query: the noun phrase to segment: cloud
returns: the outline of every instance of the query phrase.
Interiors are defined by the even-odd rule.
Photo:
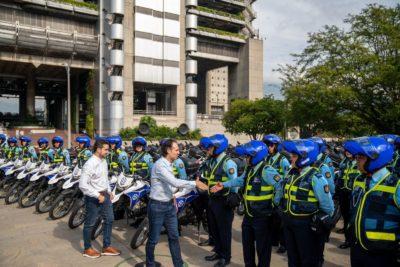
[[[398,0],[337,0],[333,1],[319,0],[260,0],[255,2],[254,7],[258,14],[258,16],[254,23],[255,27],[260,29],[260,34],[264,41],[264,82],[273,84],[280,83],[279,74],[272,71],[280,64],[292,63],[291,53],[299,53],[307,46],[308,33],[318,31],[325,25],[336,25],[341,28],[347,28],[343,21],[349,14],[357,14],[369,4],[376,3],[388,6],[393,6],[397,4]]]

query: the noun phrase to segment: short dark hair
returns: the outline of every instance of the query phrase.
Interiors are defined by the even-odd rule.
[[[161,149],[162,156],[166,156],[168,153],[168,149],[172,148],[172,146],[175,142],[177,145],[177,140],[172,138],[168,138],[166,139],[162,142]]]
[[[110,145],[109,144],[106,140],[102,139],[97,139],[99,140],[96,140],[93,146],[93,150],[94,154],[96,152],[98,148],[103,148],[105,144],[106,145]]]

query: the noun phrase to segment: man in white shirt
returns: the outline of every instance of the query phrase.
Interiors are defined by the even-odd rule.
[[[93,156],[84,164],[79,184],[80,189],[84,195],[86,211],[86,217],[83,230],[84,248],[83,256],[91,258],[97,258],[103,255],[113,256],[120,255],[121,252],[115,248],[111,246],[111,239],[112,225],[114,218],[112,202],[111,201],[114,197],[111,191],[108,178],[108,166],[105,158],[109,151],[109,144],[104,140],[97,140],[95,143],[93,148],[94,152]],[[91,235],[94,225],[100,213],[103,218],[104,229],[103,232],[103,248],[101,253],[100,253],[91,247]]]
[[[154,255],[155,246],[158,242],[162,226],[164,225],[167,231],[170,251],[172,258],[174,267],[183,267],[183,262],[181,255],[179,240],[177,213],[174,203],[174,199],[173,195],[175,188],[193,188],[197,187],[203,190],[207,190],[208,186],[198,180],[194,181],[188,181],[177,179],[173,173],[173,162],[179,157],[179,149],[177,141],[173,139],[167,139],[161,146],[162,157],[156,161],[151,170],[151,183],[150,200],[148,206],[149,230],[149,237],[146,246],[146,267],[152,267],[156,266]]]

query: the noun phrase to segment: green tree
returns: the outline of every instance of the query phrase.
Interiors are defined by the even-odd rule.
[[[269,96],[265,98],[253,101],[242,99],[238,99],[233,102],[229,110],[224,115],[222,122],[227,131],[232,134],[244,134],[248,135],[253,139],[259,139],[263,134],[272,133],[281,133],[284,127],[285,115],[284,102],[280,100],[276,100]]]
[[[319,32],[310,34],[307,46],[302,53],[293,55],[296,63],[290,65],[282,66],[279,70],[283,76],[283,92],[290,110],[288,117],[289,125],[299,125],[303,131],[310,133],[328,132],[344,136],[379,133],[400,132],[400,72],[400,5],[390,8],[378,5],[369,5],[360,14],[349,16],[344,22],[350,25],[349,30],[345,31],[335,26],[326,26]]]

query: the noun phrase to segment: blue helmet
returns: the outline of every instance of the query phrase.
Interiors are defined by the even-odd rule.
[[[53,147],[55,143],[60,143],[60,147],[62,147],[64,142],[63,138],[60,136],[56,136],[52,138],[52,141]]]
[[[139,137],[135,137],[132,141],[132,147],[141,146],[143,146],[145,148],[147,146],[147,142],[145,138],[138,136]]]
[[[319,137],[312,137],[308,139],[314,142],[318,145],[319,149],[319,153],[322,153],[326,151],[327,147],[326,142],[323,138]]]
[[[30,144],[32,141],[32,139],[28,136],[22,136],[18,139],[22,142],[26,142],[26,146]]]
[[[40,147],[42,144],[44,144],[48,145],[49,143],[48,139],[44,137],[42,137],[38,139],[37,142]]]
[[[282,139],[277,135],[273,134],[268,134],[263,137],[263,142],[267,144],[278,144],[282,143]]]
[[[0,134],[0,143],[4,143],[7,139],[7,136],[4,134]]]
[[[117,145],[116,146],[116,148],[120,148],[122,144],[122,138],[119,136],[109,136],[111,137],[107,137],[106,140],[110,145],[113,144]]]
[[[394,134],[385,134],[381,135],[378,135],[378,137],[382,137],[383,138],[388,142],[391,144],[394,144],[395,142],[395,140],[398,136]]]
[[[17,138],[15,137],[10,137],[10,139],[9,137],[7,141],[10,145],[10,143],[17,144],[18,142]]]
[[[391,162],[393,157],[394,151],[393,146],[382,137],[370,136],[372,137],[362,137],[349,140],[344,143],[344,148],[354,156],[358,155],[362,155],[368,158],[367,164],[363,168],[369,173],[373,173],[378,170],[382,168]]]
[[[77,143],[81,144],[83,143],[86,148],[90,147],[91,141],[91,139],[87,136],[77,136],[75,140]]]
[[[228,147],[228,139],[222,134],[218,134],[208,137],[204,137],[200,139],[200,147],[205,148],[203,149],[208,149],[212,147],[215,147],[213,154],[216,155],[218,155],[225,151]]]
[[[253,140],[243,145],[241,145],[235,148],[235,152],[240,156],[247,156],[251,158],[250,163],[254,166],[265,159],[268,155],[268,150],[266,144],[261,141],[257,140]]]
[[[298,159],[295,164],[298,168],[302,168],[311,165],[316,161],[319,154],[319,149],[318,145],[314,142],[308,139],[300,139],[296,140],[291,140],[285,141],[282,143],[283,149],[290,153],[298,155]]]

